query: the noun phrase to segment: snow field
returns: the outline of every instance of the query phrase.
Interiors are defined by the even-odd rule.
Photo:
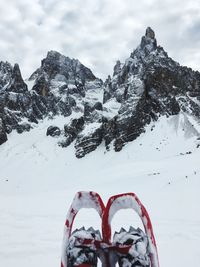
[[[0,265],[6,267],[42,267],[46,266],[51,267],[59,266],[64,222],[67,211],[76,192],[82,190],[92,190],[98,192],[102,197],[105,203],[111,195],[126,192],[135,192],[147,209],[151,218],[157,243],[161,267],[179,267],[197,266],[200,261],[200,214],[199,210],[200,196],[199,192],[200,184],[200,151],[197,147],[198,141],[196,132],[191,130],[190,119],[180,115],[169,118],[160,118],[159,122],[148,126],[146,132],[133,142],[126,145],[121,152],[105,151],[104,146],[100,146],[96,151],[81,159],[75,159],[73,144],[68,148],[62,148],[57,145],[59,138],[46,137],[47,126],[54,124],[60,126],[69,119],[57,118],[53,121],[46,120],[38,125],[28,133],[19,134],[12,132],[8,142],[0,146]],[[130,225],[143,227],[135,214],[128,210],[119,212],[112,220],[113,231]],[[74,228],[84,225],[100,229],[100,221],[95,211],[83,209],[78,216]]]

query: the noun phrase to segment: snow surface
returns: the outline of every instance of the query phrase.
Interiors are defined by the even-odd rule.
[[[120,103],[115,100],[117,99],[112,98],[109,100],[105,103],[104,102],[103,109],[103,116],[109,119],[111,119],[118,114],[119,109],[121,105]]]
[[[200,196],[199,192],[200,184],[200,148],[196,148],[200,142],[197,131],[190,131],[191,127],[190,118],[185,118],[184,114],[168,118],[162,117],[155,125],[151,124],[147,127],[146,132],[133,142],[126,145],[122,151],[117,153],[113,151],[107,152],[103,145],[94,152],[81,159],[76,159],[73,144],[67,148],[62,148],[57,145],[58,138],[46,137],[46,130],[48,125],[61,125],[68,122],[69,118],[56,117],[53,121],[46,120],[35,127],[28,133],[18,134],[14,131],[10,134],[8,142],[0,146],[0,264],[4,267],[42,267],[46,266],[51,267],[60,266],[60,260],[63,231],[66,213],[76,192],[82,190],[90,190],[97,191],[102,197],[105,203],[111,195],[126,192],[132,192],[136,193],[149,212],[152,222],[157,243],[161,267],[179,267],[198,266],[200,261],[200,214],[199,210]],[[130,225],[142,227],[137,215],[130,210],[120,211],[114,216],[112,224],[113,229],[119,230],[122,226],[128,229]],[[83,226],[100,228],[100,219],[95,211],[83,209],[77,217],[75,227]],[[198,125],[193,125],[196,130]]]
[[[33,88],[35,81],[36,80],[33,80],[25,79],[25,82],[27,86],[29,91]]]

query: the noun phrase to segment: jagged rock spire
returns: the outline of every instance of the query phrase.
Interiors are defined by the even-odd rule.
[[[143,50],[146,46],[147,48],[148,49],[146,50],[151,51],[157,48],[157,40],[155,38],[155,34],[153,30],[149,27],[147,27],[145,34],[145,36],[143,36],[141,41],[141,45],[140,45]]]
[[[153,30],[152,31],[151,27],[147,27],[145,35],[145,37],[152,39],[155,39],[155,34]]]
[[[13,68],[12,72],[10,85],[8,86],[7,91],[10,91],[18,93],[23,93],[28,91],[27,85],[25,83],[22,77],[20,69],[18,64],[16,63]]]
[[[114,67],[114,71],[113,76],[114,76],[120,73],[121,69],[121,64],[120,60],[117,60],[117,61]]]

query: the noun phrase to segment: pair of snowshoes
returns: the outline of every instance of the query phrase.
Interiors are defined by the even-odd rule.
[[[98,258],[101,262],[103,267],[113,267],[117,265],[120,267],[159,267],[159,264],[156,244],[150,219],[146,210],[140,201],[134,193],[129,193],[112,196],[105,207],[102,200],[98,194],[94,192],[78,192],[75,197],[67,215],[65,226],[63,242],[61,267],[96,267],[98,264]],[[128,208],[134,209],[141,219],[145,230],[145,233],[139,228],[136,229],[131,226],[128,232],[122,227],[120,231],[115,233],[111,242],[111,236],[112,236],[110,223],[113,217],[118,210]],[[81,208],[94,208],[99,214],[102,220],[102,234],[91,227],[87,230],[83,227],[72,232],[73,223],[76,215]]]

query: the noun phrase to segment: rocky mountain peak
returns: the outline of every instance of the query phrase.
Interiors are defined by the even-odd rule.
[[[78,60],[67,57],[56,51],[49,51],[46,57],[41,62],[41,66],[30,76],[29,80],[35,80],[35,85],[42,80],[48,86],[50,92],[51,90],[52,84],[54,88],[55,82],[57,82],[57,85],[64,85],[68,86],[70,84],[77,86],[79,85],[83,87],[86,81],[94,81],[96,78],[90,69],[86,67]],[[35,91],[40,91],[39,89]],[[53,80],[53,85],[52,83]]]
[[[67,65],[71,65],[72,64],[72,60],[68,57],[67,57],[56,51],[52,50],[48,52],[46,58],[44,58],[41,62],[41,67],[42,67],[48,72],[51,66],[50,64],[54,63],[53,64],[53,68],[57,67],[56,66],[61,69],[64,68],[66,68]]]
[[[71,59],[63,55],[59,52],[54,50],[51,50],[47,52],[47,54],[46,58],[54,58],[55,60],[61,58],[61,57],[66,58],[70,59],[69,60]]]

